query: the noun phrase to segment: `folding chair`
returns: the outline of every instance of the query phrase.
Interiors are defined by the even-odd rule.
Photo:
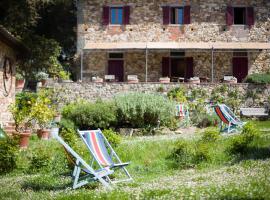
[[[188,106],[184,104],[180,104],[176,105],[176,114],[175,114],[178,118],[179,116],[180,122],[181,120],[180,126],[188,126],[190,121],[189,112]]]
[[[122,162],[116,153],[111,146],[106,138],[102,133],[100,129],[97,130],[79,131],[78,132],[83,141],[87,147],[92,157],[92,162],[91,166],[93,166],[96,162],[98,166],[101,169],[105,167],[108,168],[112,170],[121,169],[127,177],[126,179],[116,180],[118,181],[112,181],[110,177],[106,176],[110,183],[117,183],[127,181],[131,181],[133,180],[126,168],[127,165],[129,165],[129,162],[125,163],[122,163]],[[116,162],[113,161],[115,160]]]
[[[75,160],[76,160],[74,164],[75,166],[72,174],[73,182],[73,189],[75,189],[85,185],[91,182],[98,181],[106,188],[111,189],[111,187],[107,177],[114,172],[113,170],[106,167],[95,170],[83,159],[59,136],[55,134],[53,135],[52,135],[59,143],[63,145],[68,154],[75,158]],[[81,173],[83,172],[84,174]]]
[[[214,109],[217,115],[220,119],[221,121],[220,126],[220,130],[221,132],[225,132],[230,133],[235,131],[240,128],[241,128],[246,124],[243,122],[238,118],[235,115],[230,109],[229,107],[228,107],[224,104],[214,105]]]

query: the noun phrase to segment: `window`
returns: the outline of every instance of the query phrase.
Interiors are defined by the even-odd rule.
[[[123,24],[123,7],[111,7],[110,10],[110,24],[121,24],[119,25]]]
[[[245,25],[246,23],[246,8],[244,7],[235,7],[234,10],[234,24],[239,25]]]
[[[183,51],[172,51],[170,54],[171,57],[184,57],[185,56],[185,52]]]
[[[109,53],[109,58],[112,59],[123,59],[123,53]]]
[[[183,16],[184,11],[183,13],[183,8],[181,7],[171,7],[171,22],[169,23],[174,24],[183,24],[183,20],[184,14]]]
[[[233,56],[236,57],[247,57],[248,55],[246,51],[240,50],[239,51],[237,50],[233,52]]]

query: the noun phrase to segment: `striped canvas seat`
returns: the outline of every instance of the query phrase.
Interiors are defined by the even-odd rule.
[[[228,133],[233,131],[238,127],[242,127],[244,124],[241,120],[237,118],[233,112],[231,111],[229,107],[224,104],[220,104],[215,106],[214,107],[215,112],[220,119],[222,123],[226,124],[226,127],[221,131],[223,132],[227,131]],[[221,128],[222,130],[222,126],[221,124]]]
[[[122,163],[120,159],[100,130],[96,130],[78,131],[79,134],[83,141],[86,145],[93,159],[92,164],[93,164],[94,160],[100,167],[101,168],[110,168],[108,169],[116,168],[123,169],[128,178],[128,179],[118,181],[116,182],[128,181],[132,180],[132,179],[127,170],[125,167],[130,164],[128,163],[130,162]],[[107,179],[112,182],[109,178]],[[113,161],[116,160],[116,162]]]

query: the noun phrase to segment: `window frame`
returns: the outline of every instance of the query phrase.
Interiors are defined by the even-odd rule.
[[[169,23],[170,21],[169,25],[173,25],[178,26],[184,25],[184,6],[176,5],[171,5],[170,8],[170,16],[169,16],[170,18]],[[181,9],[182,11],[182,22],[180,23],[172,23],[172,19],[173,11],[175,14],[176,10],[177,9]],[[178,18],[179,20],[179,15]]]
[[[243,26],[247,24],[247,6],[232,6],[233,10],[233,25],[236,26]],[[235,24],[235,10],[236,8],[240,8],[244,9],[245,15],[245,17],[243,21],[244,21],[243,24]]]
[[[112,5],[114,6],[109,6],[109,25],[114,26],[120,26],[124,25],[124,6],[122,5]],[[121,9],[122,11],[122,19],[121,23],[116,23],[112,23],[112,10],[114,9]],[[120,20],[116,21],[118,22]]]

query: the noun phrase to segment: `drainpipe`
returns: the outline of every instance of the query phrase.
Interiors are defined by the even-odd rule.
[[[212,52],[211,50],[212,55],[212,59],[211,70],[211,81],[213,84],[214,80],[214,48],[212,45]]]
[[[81,55],[80,68],[80,80],[82,83],[83,79],[83,48],[81,51]]]

